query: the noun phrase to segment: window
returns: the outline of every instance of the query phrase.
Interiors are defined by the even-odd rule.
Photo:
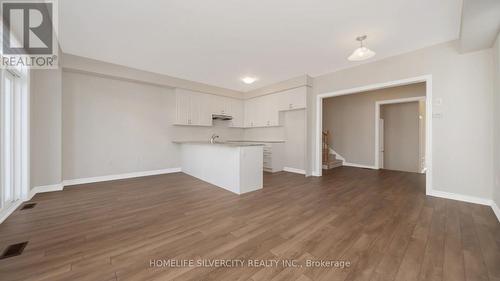
[[[28,193],[27,146],[28,119],[27,78],[27,74],[16,70],[2,70],[0,83],[1,87],[0,106],[0,215],[16,207],[17,203],[26,198]]]

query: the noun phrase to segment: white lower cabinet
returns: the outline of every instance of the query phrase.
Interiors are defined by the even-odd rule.
[[[284,143],[264,143],[263,152],[263,170],[267,172],[275,172],[282,171],[284,167]]]

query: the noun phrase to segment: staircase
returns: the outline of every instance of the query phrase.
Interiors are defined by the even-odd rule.
[[[328,142],[330,135],[329,131],[324,131],[323,134],[322,148],[323,150],[322,163],[323,169],[327,170],[342,166],[343,165],[343,161],[339,159],[336,158],[336,154],[332,153],[329,148]]]

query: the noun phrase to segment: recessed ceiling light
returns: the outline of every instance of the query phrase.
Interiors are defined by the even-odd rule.
[[[255,82],[256,80],[257,82],[257,78],[253,77],[251,77],[247,76],[247,77],[242,78],[242,81],[247,84],[251,84]]]
[[[349,61],[360,61],[368,59],[374,56],[375,56],[376,53],[364,46],[363,41],[368,37],[365,35],[356,38],[356,40],[360,42],[360,47],[355,50],[354,51],[348,58]]]

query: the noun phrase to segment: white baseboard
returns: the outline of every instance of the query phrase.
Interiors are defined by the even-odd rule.
[[[170,169],[165,169],[148,171],[136,172],[121,174],[94,177],[66,180],[63,181],[63,185],[66,186],[91,183],[116,180],[132,178],[164,174],[172,173],[181,172],[181,168],[168,168]]]
[[[285,167],[284,166],[283,171],[294,173],[306,175],[305,170],[301,169],[298,169],[289,167]]]
[[[492,206],[492,200],[483,198],[465,195],[460,194],[441,191],[433,189],[427,193],[427,195],[437,197],[454,200],[460,201],[477,204],[484,205]]]
[[[1,211],[0,214],[0,224],[18,208],[24,201],[22,200],[17,200],[16,202],[12,204],[9,208],[6,209]]]
[[[492,200],[491,208],[492,206],[493,211],[495,214],[499,222],[500,222],[500,209],[498,205],[493,201]]]
[[[344,161],[343,166],[355,167],[359,168],[374,169],[378,169],[375,166],[365,165],[358,164],[346,162],[345,163]]]
[[[31,189],[27,199],[26,201],[31,200],[34,195],[38,193],[48,192],[59,191],[63,189],[63,185],[61,182],[60,184],[56,184],[43,186],[38,186]]]
[[[19,200],[7,209],[0,212],[0,223],[1,223],[24,202],[31,200],[35,194],[40,193],[57,191],[61,191],[65,186],[88,183],[107,181],[113,180],[147,176],[163,174],[179,172],[181,171],[181,168],[170,168],[167,169],[148,171],[129,173],[88,178],[77,179],[71,180],[65,180],[62,182],[57,184],[33,187],[25,200]]]

